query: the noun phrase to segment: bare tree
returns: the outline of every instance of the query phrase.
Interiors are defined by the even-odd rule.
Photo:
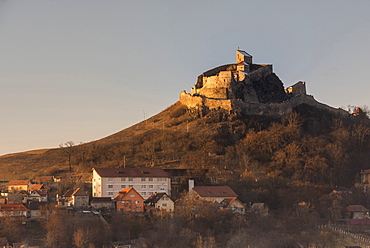
[[[72,156],[75,150],[75,145],[73,141],[68,141],[68,142],[60,144],[59,146],[64,153],[66,153],[66,154],[68,158],[67,162],[68,162],[70,172],[72,170],[71,159]]]

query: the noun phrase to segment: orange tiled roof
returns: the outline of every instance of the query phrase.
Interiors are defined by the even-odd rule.
[[[28,189],[29,190],[40,190],[43,186],[43,184],[31,184]]]
[[[11,211],[18,210],[27,211],[28,209],[22,204],[2,204],[4,205],[0,205],[0,211]]]
[[[8,186],[17,185],[28,185],[30,181],[28,180],[11,180],[10,182],[9,180]]]

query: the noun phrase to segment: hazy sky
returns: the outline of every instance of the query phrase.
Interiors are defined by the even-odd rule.
[[[345,107],[349,105],[370,106],[369,94],[370,90],[370,27],[370,0],[319,0],[247,1],[189,0],[185,1],[127,0],[96,1],[92,0],[65,0],[61,1],[41,0],[0,0],[0,154],[57,146],[61,143],[71,141],[78,143],[96,140],[126,128],[144,119],[144,112],[149,118],[177,101],[180,91],[190,89],[199,74],[216,66],[235,62],[235,50],[239,47],[253,55],[255,63],[273,63],[275,72],[287,87],[298,81],[306,81],[308,93],[320,101],[335,107]]]

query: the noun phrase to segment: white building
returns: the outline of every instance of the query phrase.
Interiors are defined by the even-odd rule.
[[[168,173],[159,168],[93,168],[92,191],[93,197],[110,197],[112,198],[117,195],[119,191],[125,188],[133,187],[145,200],[154,193],[165,193],[171,196],[171,179]]]

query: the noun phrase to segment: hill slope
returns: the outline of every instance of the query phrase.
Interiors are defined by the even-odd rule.
[[[68,151],[71,155],[72,172],[89,173],[92,167],[155,166],[174,168],[207,168],[221,180],[229,180],[234,177],[239,177],[247,172],[254,173],[275,174],[286,178],[317,183],[345,184],[353,182],[355,174],[369,165],[370,157],[366,152],[370,147],[369,137],[367,132],[370,128],[368,119],[360,117],[341,119],[329,112],[303,104],[295,108],[295,111],[280,118],[261,116],[245,116],[220,109],[211,111],[204,115],[200,111],[190,110],[178,102],[161,112],[142,122],[100,140],[68,148],[60,149],[40,150],[8,155],[0,157],[3,179],[28,178],[37,175],[57,174],[61,170],[68,170]]]

